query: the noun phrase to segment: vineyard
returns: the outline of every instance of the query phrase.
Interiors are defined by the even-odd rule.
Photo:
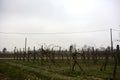
[[[60,46],[59,49],[60,50],[56,50],[48,48],[44,49],[43,45],[42,47],[38,49],[33,48],[33,50],[28,47],[28,49],[18,49],[15,47],[13,53],[0,53],[1,60],[0,61],[0,80],[120,80],[120,56],[119,45],[117,45],[116,49],[112,50],[111,49],[109,46],[108,48],[101,50],[93,48],[95,47],[91,47],[84,49],[84,48],[80,50],[75,48],[72,44],[69,48],[69,50],[61,50]]]

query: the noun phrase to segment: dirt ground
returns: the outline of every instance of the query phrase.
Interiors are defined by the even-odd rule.
[[[0,80],[10,80],[8,77],[1,73],[0,74]]]

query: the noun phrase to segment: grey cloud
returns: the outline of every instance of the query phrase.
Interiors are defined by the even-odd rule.
[[[4,14],[9,15],[7,14],[12,15],[17,15],[28,16],[32,16],[45,17],[49,17],[47,18],[53,17],[51,18],[56,17],[60,17],[64,15],[63,6],[59,5],[57,6],[53,6],[55,5],[51,2],[49,1],[51,0],[2,0],[1,12],[4,16]]]

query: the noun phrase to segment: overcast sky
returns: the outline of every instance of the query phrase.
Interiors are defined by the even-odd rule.
[[[20,48],[24,47],[24,38],[27,37],[28,39],[28,45],[26,46],[32,46],[30,47],[36,46],[38,47],[44,43],[48,45],[53,44],[63,46],[61,47],[66,48],[71,44],[77,44],[77,46],[82,46],[85,44],[97,47],[110,45],[110,38],[109,29],[112,28],[116,29],[120,29],[119,24],[120,26],[120,0],[0,0],[0,32],[11,32],[32,33],[59,33],[80,32],[84,32],[86,33],[72,34],[56,34],[34,35],[28,35],[8,34],[0,34],[0,49],[1,51],[3,47],[5,47],[9,50],[13,50],[14,46],[16,46]],[[113,40],[119,39],[119,37],[118,32],[113,31]],[[95,31],[97,30],[104,30],[106,31],[90,32],[88,31]]]

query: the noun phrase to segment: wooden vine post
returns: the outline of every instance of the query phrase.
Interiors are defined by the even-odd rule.
[[[33,62],[35,62],[36,58],[36,54],[35,47],[34,45],[33,56]]]
[[[70,55],[69,54],[70,58],[70,69],[72,72],[72,52],[73,46],[71,45],[69,49]]]
[[[114,65],[113,76],[113,80],[118,80],[116,79],[117,69],[118,60],[119,50],[119,45],[117,45],[117,50],[114,55],[114,63],[115,61]]]
[[[14,61],[16,58],[16,47],[14,47]]]

